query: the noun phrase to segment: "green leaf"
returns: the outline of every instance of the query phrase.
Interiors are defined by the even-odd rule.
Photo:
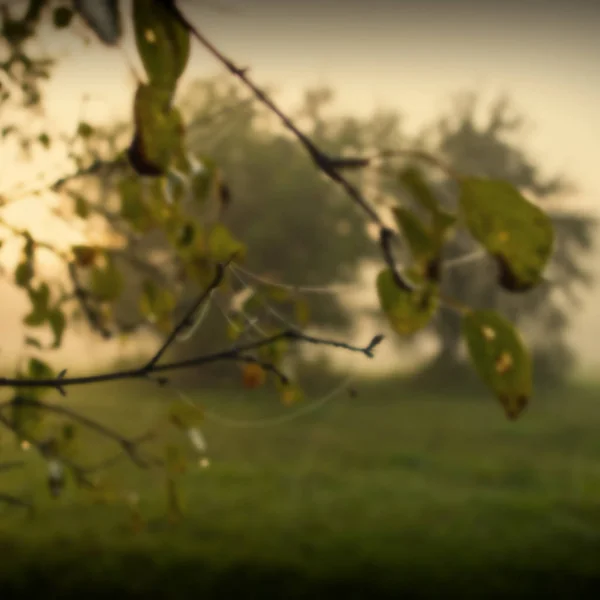
[[[463,317],[463,332],[471,359],[479,375],[500,400],[509,419],[514,420],[519,416],[529,401],[532,391],[532,367],[529,355],[514,325],[496,312],[487,310],[471,311]]]
[[[214,226],[209,233],[208,238],[208,249],[214,261],[219,262],[229,259],[233,254],[237,254],[237,261],[244,258],[246,251],[245,245],[235,239],[229,230],[223,225],[219,223]]]
[[[440,204],[435,196],[430,189],[421,173],[420,169],[414,166],[408,166],[400,171],[398,175],[398,180],[410,193],[413,198],[424,208],[434,214],[441,210]]]
[[[432,221],[432,234],[437,243],[441,245],[449,229],[455,224],[457,219],[455,215],[444,210],[436,197],[425,180],[420,169],[415,166],[409,166],[399,172],[398,177],[399,182],[408,190],[412,198],[431,215]]]
[[[436,312],[439,302],[439,292],[437,286],[425,281],[418,281],[420,288],[412,292],[401,289],[396,283],[392,269],[384,269],[377,277],[377,290],[380,304],[390,323],[395,332],[401,335],[410,335],[424,328],[430,321]]]
[[[31,261],[24,261],[19,263],[15,270],[15,283],[20,287],[27,287],[34,275],[33,264],[32,266]]]
[[[194,241],[196,234],[196,229],[192,221],[184,224],[179,233],[176,244],[178,248],[185,248],[191,245]]]
[[[465,178],[461,181],[460,204],[468,228],[473,237],[494,257],[500,269],[499,284],[505,289],[511,291],[525,291],[533,287],[542,280],[543,272],[553,251],[554,233],[550,219],[542,210],[528,201],[509,182],[477,178]]]
[[[226,333],[229,340],[234,341],[238,339],[243,332],[245,324],[243,319],[239,316],[233,316],[228,319]]]
[[[47,133],[42,133],[38,136],[38,140],[42,146],[46,149],[50,148],[51,142],[50,138]]]
[[[26,259],[31,260],[34,258],[35,247],[36,247],[35,241],[31,235],[27,230],[23,235],[25,242],[23,250],[24,255]]]
[[[183,142],[184,127],[180,112],[172,106],[169,92],[155,86],[141,84],[136,92],[134,104],[135,136],[128,153],[131,165],[140,175],[154,176],[166,174],[171,163],[176,157],[185,153]]]
[[[36,358],[33,357],[29,359],[28,366],[28,374],[31,379],[52,379],[54,376],[54,371],[47,363]]]
[[[65,6],[58,6],[53,12],[53,23],[55,27],[60,29],[68,27],[72,19],[73,15],[73,11],[69,7]]]
[[[32,310],[28,315],[24,317],[23,321],[26,325],[34,327],[39,326],[46,322],[48,315],[48,306],[50,298],[50,290],[47,283],[43,282],[37,289],[32,288],[28,289],[28,293],[32,306]]]
[[[120,207],[121,217],[126,220],[133,229],[142,233],[146,232],[152,225],[153,221],[149,211],[143,200],[139,178],[125,178],[120,181],[118,186],[121,206]]]
[[[155,323],[162,330],[166,331],[171,329],[172,323],[171,316],[176,304],[176,298],[172,291],[164,287],[160,287],[153,281],[148,279],[143,282],[139,305],[141,314],[149,320]]]
[[[435,241],[427,226],[411,211],[402,207],[395,207],[393,211],[400,230],[404,235],[409,246],[414,259],[418,262],[423,262],[432,257],[439,251],[439,246]]]
[[[190,56],[190,39],[189,32],[163,3],[150,0],[133,0],[133,18],[136,46],[150,82],[164,88],[172,89],[185,69]]]
[[[47,317],[49,324],[54,336],[53,348],[58,348],[61,344],[66,325],[66,318],[64,312],[58,308],[55,308],[48,313]]]
[[[91,274],[91,289],[95,296],[101,301],[113,301],[119,297],[123,289],[124,285],[123,276],[111,258],[107,256],[106,264],[104,268],[98,267],[94,267]]]
[[[46,321],[47,317],[47,313],[43,311],[35,310],[35,309],[23,318],[23,323],[30,327],[37,327],[43,325]]]
[[[88,204],[86,200],[82,195],[76,193],[71,195],[75,202],[75,212],[78,217],[85,219],[88,217],[90,212]]]
[[[42,349],[42,345],[40,341],[36,338],[30,336],[26,336],[24,341],[26,345],[34,347],[38,349]]]
[[[258,355],[260,359],[277,367],[281,366],[282,361],[289,349],[289,342],[283,338],[268,345],[264,346],[258,350]],[[279,381],[279,379],[276,375],[277,381]]]
[[[46,282],[42,282],[37,289],[32,288],[28,290],[28,294],[34,308],[36,310],[43,312],[47,312],[50,298],[50,288]]]
[[[192,196],[195,201],[204,202],[207,198],[216,177],[216,167],[213,161],[206,158],[201,158],[202,166],[190,176],[190,181]]]
[[[94,128],[86,122],[81,121],[78,125],[77,131],[77,135],[85,139],[86,139],[92,136],[94,132]]]

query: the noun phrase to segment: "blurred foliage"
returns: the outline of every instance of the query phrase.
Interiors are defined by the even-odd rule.
[[[70,381],[64,368],[57,376],[46,358],[49,351],[61,347],[64,334],[80,318],[105,340],[147,329],[166,342],[146,368],[113,377],[152,377],[164,351],[176,344],[175,358],[199,357],[224,369],[248,390],[274,385],[284,406],[301,401],[303,393],[290,368],[297,340],[355,351],[371,357],[381,335],[364,348],[305,334],[308,327],[326,326],[347,332],[352,317],[334,294],[314,307],[297,283],[323,286],[355,281],[360,265],[382,254],[386,263],[377,277],[377,293],[390,329],[404,339],[438,321],[441,306],[456,312],[476,371],[501,403],[509,419],[518,416],[531,397],[531,359],[519,333],[494,300],[503,292],[511,295],[512,308],[534,287],[544,293],[546,270],[554,245],[554,229],[548,216],[527,197],[528,192],[544,195],[560,190],[559,182],[538,183],[532,166],[519,151],[501,141],[497,114],[482,139],[461,124],[460,135],[447,132],[432,154],[401,133],[399,114],[381,111],[365,119],[327,115],[334,94],[326,88],[310,90],[291,119],[304,133],[289,126],[296,139],[275,126],[273,105],[258,92],[252,101],[233,84],[217,79],[196,83],[181,101],[178,84],[188,62],[192,35],[251,90],[247,77],[201,37],[169,0],[132,0],[130,15],[142,69],[132,101],[132,122],[104,130],[81,120],[73,136],[57,135],[9,120],[3,135],[16,131],[23,150],[35,139],[42,151],[60,144],[76,170],[49,186],[63,201],[55,215],[89,234],[88,241],[63,250],[0,218],[8,234],[22,242],[22,253],[12,275],[31,307],[25,318],[28,369],[1,383],[15,393],[0,408],[0,422],[19,442],[34,446],[47,462],[50,494],[62,494],[67,469],[81,487],[97,487],[72,455],[73,432],[66,433],[62,421],[71,421],[111,439],[136,465],[163,465],[169,518],[176,521],[184,510],[176,481],[205,450],[199,423],[202,413],[178,402],[150,433],[135,441],[44,398],[53,390],[63,394]],[[115,0],[75,1],[72,8],[55,2],[30,1],[19,18],[3,5],[2,71],[9,83],[1,99],[22,115],[41,105],[40,81],[49,76],[47,59],[34,59],[37,28],[44,17],[65,36],[74,23],[84,24],[106,46],[119,45],[123,30],[123,6]],[[490,305],[479,311],[483,297],[448,285],[444,263],[449,251],[467,244],[478,248],[500,269],[489,269]],[[460,154],[464,138],[486,142],[475,154],[483,158],[488,147],[494,168],[486,172]],[[51,280],[38,261],[41,252],[51,253],[64,266],[61,281]],[[396,230],[387,227],[362,194],[396,219]],[[157,456],[146,456],[139,446],[150,438],[159,446]],[[40,330],[53,335],[49,346],[33,335]],[[468,266],[465,276],[480,286],[479,274]],[[377,236],[369,236],[365,214],[373,221]],[[435,177],[426,169],[432,163],[439,171]],[[173,382],[162,376],[156,380],[162,386]],[[177,368],[199,364],[179,360]]]
[[[425,132],[423,146],[443,157],[454,169],[482,177],[501,179],[518,187],[541,205],[552,202],[550,213],[554,231],[554,246],[545,281],[526,294],[516,296],[497,288],[494,259],[482,257],[459,266],[448,268],[444,276],[443,293],[465,299],[476,306],[497,309],[521,327],[525,334],[533,356],[537,383],[552,385],[564,379],[574,365],[574,355],[567,338],[572,316],[577,309],[580,296],[592,283],[591,274],[584,265],[593,248],[594,220],[589,216],[569,211],[568,198],[574,187],[564,176],[547,176],[519,145],[527,121],[506,97],[500,97],[486,110],[475,93],[460,96],[449,114],[443,116]],[[461,322],[455,315],[447,311],[435,322],[435,333],[441,343],[441,351],[436,360],[419,380],[435,379],[436,371],[450,373],[461,365]],[[468,235],[460,233],[446,246],[446,258],[452,260],[478,250]],[[452,184],[441,180],[437,187],[441,198],[449,198],[453,192]]]

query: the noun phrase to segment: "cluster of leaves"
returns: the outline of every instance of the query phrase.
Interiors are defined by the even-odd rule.
[[[166,241],[166,248],[178,263],[177,281],[161,281],[152,275],[152,263],[142,261],[146,270],[140,276],[138,309],[142,324],[150,324],[167,339],[152,359],[140,368],[94,376],[68,379],[63,371],[57,375],[39,358],[30,358],[27,373],[18,373],[16,379],[0,379],[0,385],[15,388],[15,395],[5,406],[13,411],[9,417],[0,409],[0,422],[49,458],[49,485],[54,494],[61,488],[62,472],[57,465],[71,469],[78,482],[90,485],[90,468],[79,467],[69,455],[74,434],[70,424],[49,432],[40,415],[50,412],[100,432],[117,442],[125,454],[140,465],[159,464],[166,468],[169,496],[174,514],[179,512],[173,478],[183,469],[181,444],[166,441],[164,458],[140,458],[137,443],[42,398],[42,393],[53,389],[63,393],[67,386],[114,379],[150,377],[166,370],[229,360],[242,364],[242,382],[248,389],[264,385],[270,376],[279,387],[285,405],[301,399],[301,392],[283,371],[282,363],[292,341],[318,343],[358,351],[370,357],[381,336],[364,348],[311,337],[297,330],[280,331],[275,325],[261,332],[259,341],[243,343],[238,335],[246,328],[245,317],[268,301],[294,305],[298,323],[308,323],[308,306],[299,298],[266,283],[244,302],[238,316],[228,324],[233,348],[177,363],[158,364],[164,353],[184,332],[193,330],[203,315],[201,308],[216,292],[235,298],[237,291],[231,275],[248,251],[218,217],[199,221],[186,210],[190,202],[202,205],[215,196],[221,208],[230,205],[230,192],[221,172],[208,157],[193,157],[186,150],[184,119],[174,103],[177,85],[189,59],[191,36],[197,39],[268,108],[282,121],[309,153],[316,167],[343,190],[380,229],[380,246],[387,265],[376,280],[382,309],[398,335],[409,335],[425,327],[442,304],[462,312],[464,336],[476,370],[501,401],[509,418],[517,418],[531,395],[532,377],[530,360],[517,331],[505,318],[495,312],[470,308],[440,294],[444,248],[460,225],[493,257],[498,266],[498,285],[511,292],[524,292],[539,284],[553,247],[553,231],[547,216],[506,182],[447,173],[459,186],[455,211],[443,210],[417,165],[402,169],[398,182],[413,195],[417,208],[395,206],[397,232],[387,227],[356,186],[344,174],[344,170],[368,167],[371,159],[330,157],[314,145],[248,76],[208,42],[184,17],[172,0],[132,0],[132,17],[136,43],[146,79],[139,82],[133,101],[133,138],[118,162],[120,170],[116,213],[124,226],[120,232],[129,248],[134,248],[140,237],[158,232]],[[32,307],[24,322],[29,328],[49,327],[53,335],[52,349],[59,346],[68,323],[65,304],[74,299],[90,324],[107,338],[111,335],[111,315],[122,294],[124,280],[118,249],[93,245],[74,245],[67,254],[35,241],[28,232],[16,232],[24,238],[23,255],[15,271],[15,282],[27,292]],[[75,1],[74,9],[105,44],[115,45],[121,37],[121,13],[118,1]],[[54,299],[49,284],[36,276],[36,250],[43,246],[66,263],[74,291]],[[189,442],[201,455],[205,450],[199,424],[202,414],[195,408],[177,402],[169,409],[168,423],[186,434]],[[92,212],[110,221],[112,212],[71,190],[76,215],[87,220]],[[177,318],[181,289],[196,285],[203,293],[182,319]],[[61,5],[54,10],[54,24],[62,30],[72,22],[73,9]],[[399,242],[409,247],[413,262],[401,271],[393,254]],[[80,126],[80,138],[91,137],[92,128]],[[43,351],[42,342],[28,335],[28,343]],[[98,170],[98,162],[81,169],[83,174]],[[63,189],[65,181],[59,181],[53,189]],[[126,255],[135,267],[135,254]],[[156,380],[163,384],[169,381],[162,375]]]
[[[456,299],[439,297],[443,272],[441,268],[444,245],[449,242],[460,226],[464,227],[495,261],[498,269],[498,286],[511,293],[526,292],[542,282],[544,269],[552,253],[554,236],[551,222],[544,212],[525,198],[511,185],[503,181],[457,176],[458,196],[456,212],[444,210],[417,168],[411,166],[399,172],[399,183],[410,192],[424,216],[403,206],[393,208],[398,228],[411,251],[412,263],[406,272],[410,285],[398,287],[392,268],[382,270],[377,279],[377,287],[381,305],[395,331],[401,335],[409,335],[425,327],[442,304],[460,311],[463,316],[463,333],[472,362],[482,378],[501,401],[509,418],[515,419],[525,407],[532,391],[532,370],[530,358],[517,331],[510,322],[495,311],[481,310],[462,305]]]

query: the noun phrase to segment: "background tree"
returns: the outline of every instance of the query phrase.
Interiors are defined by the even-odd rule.
[[[181,102],[188,119],[187,144],[196,156],[210,156],[227,186],[227,205],[213,203],[212,213],[221,211],[223,222],[251,249],[245,269],[273,281],[304,282],[313,286],[331,287],[332,294],[305,295],[299,307],[287,302],[275,309],[281,322],[291,322],[304,315],[309,304],[312,325],[348,335],[361,314],[352,314],[335,284],[358,282],[360,267],[377,256],[360,213],[347,210],[344,195],[326,183],[294,141],[282,133],[252,99],[244,96],[237,85],[221,77],[193,83]],[[483,120],[474,94],[466,95],[447,113],[426,128],[424,133],[411,140],[401,132],[399,113],[381,111],[364,120],[331,112],[334,92],[326,88],[308,90],[295,118],[332,155],[370,154],[401,147],[420,147],[444,157],[456,170],[508,180],[538,200],[564,206],[572,186],[562,177],[545,178],[518,144],[525,122],[506,98],[497,99]],[[517,298],[496,287],[494,268],[482,253],[461,267],[447,269],[444,284],[445,293],[483,307],[494,307],[505,311],[527,331],[540,379],[548,383],[559,381],[569,372],[573,357],[566,338],[577,286],[590,284],[590,277],[582,265],[590,250],[594,224],[590,218],[571,213],[551,212],[557,235],[550,284]],[[446,310],[438,314],[431,329],[440,342],[440,353],[419,379],[436,381],[436,374],[451,373],[464,365],[459,316]],[[222,302],[215,308],[218,318],[205,322],[204,335],[179,348],[183,355],[205,348],[216,339],[226,342],[221,320],[229,318],[242,327],[231,307]],[[353,180],[381,195],[397,195],[399,191],[394,172],[375,180],[372,172],[359,172]],[[476,246],[465,232],[455,237],[446,249],[449,258],[471,254]],[[281,289],[275,289],[263,299],[267,306],[260,319],[273,318],[273,301],[287,297]],[[160,248],[161,238],[151,235],[144,243],[143,252],[154,252]],[[437,185],[440,196],[452,198],[452,187],[444,180]],[[251,277],[239,272],[237,284],[256,284]],[[136,307],[136,297],[125,293],[130,309]],[[198,220],[206,217],[206,205],[196,210]],[[321,215],[316,224],[313,214]],[[267,178],[266,172],[278,174]]]
[[[170,508],[178,512],[173,490],[183,451],[165,430],[185,432],[196,451],[203,452],[198,407],[175,401],[160,428],[131,439],[44,396],[53,390],[63,397],[70,386],[126,379],[145,379],[168,386],[171,371],[222,363],[241,366],[241,381],[248,389],[273,382],[287,405],[302,397],[283,361],[296,342],[335,347],[372,357],[383,336],[379,335],[362,347],[310,334],[303,328],[273,320],[256,325],[255,311],[275,313],[254,296],[235,317],[244,321],[222,323],[233,343],[187,358],[168,363],[173,343],[192,336],[205,319],[207,307],[222,301],[227,310],[248,290],[238,275],[265,257],[247,245],[259,239],[285,245],[283,254],[300,271],[320,262],[327,251],[336,258],[323,266],[323,274],[346,276],[360,254],[353,253],[345,266],[322,222],[338,225],[343,216],[351,232],[360,228],[353,211],[360,211],[373,226],[384,265],[377,278],[377,294],[392,331],[407,337],[427,327],[443,304],[460,314],[463,334],[475,369],[501,402],[508,418],[517,419],[527,404],[532,388],[530,357],[512,323],[496,311],[482,310],[442,294],[444,247],[463,226],[502,269],[497,285],[516,294],[538,287],[553,249],[553,229],[547,216],[507,181],[464,174],[431,154],[409,148],[387,153],[381,145],[396,143],[395,115],[380,116],[369,124],[369,135],[359,138],[355,121],[326,122],[320,109],[330,93],[321,89],[308,94],[297,124],[239,68],[198,31],[173,2],[166,0],[133,0],[131,14],[136,45],[143,67],[133,99],[133,127],[123,130],[126,144],[82,121],[74,138],[61,140],[77,170],[52,183],[51,191],[65,194],[70,203],[56,214],[72,226],[84,225],[105,236],[66,248],[35,238],[29,230],[1,221],[10,235],[22,241],[22,252],[12,277],[29,302],[26,368],[0,381],[13,395],[0,406],[0,423],[20,441],[35,447],[48,464],[50,492],[60,493],[67,468],[79,484],[94,488],[90,474],[102,466],[81,466],[73,446],[74,425],[102,434],[138,465],[164,468]],[[236,129],[237,147],[221,159],[249,163],[251,168],[237,178],[219,163],[219,146],[208,147],[209,154],[197,156],[187,144],[185,117],[175,101],[179,79],[187,66],[192,38],[205,47],[290,133],[329,185],[308,176],[307,159],[301,161],[287,138],[252,129],[256,114],[248,107]],[[45,353],[60,346],[64,332],[78,313],[104,339],[147,327],[162,339],[140,366],[107,373],[73,377],[44,361]],[[82,19],[105,45],[116,45],[122,36],[122,16],[118,2],[75,2],[74,8],[31,0],[22,19],[5,12],[3,26],[9,57],[24,50],[45,10],[59,30],[68,28],[73,18]],[[276,167],[283,168],[283,158],[297,185],[294,203],[317,222],[310,231],[321,239],[308,259],[275,224],[264,228],[251,201],[259,202],[252,185],[269,179],[267,212],[274,212],[291,191]],[[389,226],[370,200],[361,170],[397,153],[412,160],[411,169],[399,172],[421,211],[392,205],[396,226]],[[454,186],[456,193],[452,205],[439,199],[415,161],[433,163]],[[39,252],[50,252],[63,267],[61,280],[53,282],[37,263]],[[262,283],[262,295],[286,306],[290,299],[276,282]],[[233,191],[249,198],[237,226],[227,221],[237,203]],[[145,456],[141,443],[159,438],[164,456]],[[103,173],[96,191],[83,190],[84,181]],[[284,265],[271,251],[265,254],[276,272],[283,273]],[[408,252],[406,265],[396,260],[400,241]],[[44,344],[37,335],[41,329],[52,334],[51,344]],[[261,155],[275,162],[275,169],[262,170]],[[245,240],[247,221],[257,222],[258,228]],[[298,297],[292,298],[295,314],[306,312]],[[23,70],[10,74],[23,91]],[[310,207],[316,198],[327,206],[327,212]],[[123,293],[129,287],[137,299],[134,306]],[[50,147],[51,137],[37,136],[42,147]],[[343,208],[341,191],[352,201]],[[376,152],[376,157],[360,155],[361,151]],[[302,118],[308,120],[307,130],[301,129]]]
[[[448,263],[444,278],[443,290],[446,295],[463,299],[476,306],[494,308],[508,315],[526,334],[533,356],[539,381],[551,385],[563,380],[572,368],[574,357],[567,338],[571,316],[577,305],[579,292],[591,285],[592,279],[584,264],[593,248],[594,219],[568,209],[568,198],[574,187],[564,176],[546,176],[521,147],[520,139],[527,123],[525,117],[519,114],[508,97],[498,97],[489,108],[484,107],[475,92],[462,94],[447,113],[425,128],[411,144],[442,157],[456,170],[509,181],[537,202],[551,205],[549,210],[555,229],[555,248],[546,283],[526,295],[514,295],[497,286],[497,269],[490,257],[478,251],[471,237],[463,232],[455,236],[446,248]],[[439,352],[416,379],[418,385],[442,380],[457,383],[464,380],[455,374],[466,366],[460,317],[449,310],[438,313],[430,331],[439,343]],[[447,206],[453,201],[453,183],[437,178],[436,191]],[[399,184],[386,178],[381,184],[385,192],[397,195]],[[405,201],[411,203],[410,196],[405,194]],[[398,339],[400,346],[408,342]]]

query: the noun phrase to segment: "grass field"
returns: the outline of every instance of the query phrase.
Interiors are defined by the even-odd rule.
[[[160,478],[124,463],[110,471],[109,481],[118,488],[140,490],[142,514],[150,520],[147,529],[133,534],[127,507],[95,505],[85,493],[71,488],[58,500],[48,496],[42,462],[29,455],[27,470],[0,473],[1,492],[34,492],[41,507],[32,521],[15,508],[0,507],[0,599],[28,594],[35,589],[56,590],[57,597],[80,594],[96,598],[118,590],[130,597],[227,597],[328,598],[342,592],[346,597],[435,598],[456,594],[473,598],[549,596],[571,598],[591,597],[595,587],[600,590],[600,403],[594,388],[573,390],[538,398],[518,423],[507,423],[495,401],[484,394],[461,398],[417,394],[401,387],[364,385],[355,399],[344,393],[313,414],[272,427],[235,428],[207,419],[204,430],[209,446],[210,468],[193,468],[181,479],[187,517],[176,525],[164,519],[165,487]],[[67,401],[127,433],[140,432],[163,412],[171,392],[127,384],[75,391]],[[256,419],[288,410],[256,393],[236,398],[221,392],[197,397],[207,407],[232,419]],[[83,451],[86,458],[110,451],[105,442],[92,443]],[[14,444],[3,438],[2,460],[14,456]]]

